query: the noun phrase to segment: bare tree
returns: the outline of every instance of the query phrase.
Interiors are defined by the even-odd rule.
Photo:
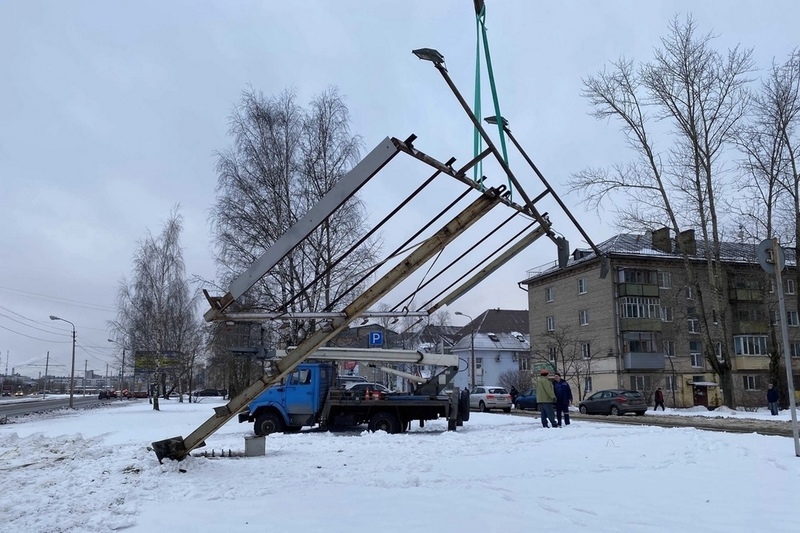
[[[543,336],[544,341],[542,346],[533,351],[533,360],[538,362],[552,365],[556,371],[560,372],[563,378],[568,381],[572,380],[576,384],[577,398],[583,399],[586,392],[582,382],[591,375],[592,364],[595,354],[591,349],[593,338],[577,337],[569,326],[559,326],[556,330],[547,332]]]
[[[130,280],[122,278],[117,297],[117,319],[110,324],[116,338],[130,347],[132,357],[150,354],[149,360],[152,365],[153,376],[160,384],[160,390],[165,394],[167,371],[171,371],[176,379],[192,369],[195,355],[200,348],[202,338],[194,299],[185,276],[185,269],[180,242],[182,219],[176,206],[163,226],[161,234],[155,237],[148,231],[146,236],[139,244],[133,258],[133,271]],[[158,410],[158,393],[152,398],[154,409]]]
[[[766,79],[762,81],[759,91],[754,95],[751,122],[741,132],[739,146],[746,157],[741,166],[744,172],[740,187],[746,191],[756,191],[759,202],[746,202],[750,209],[748,221],[753,219],[755,228],[753,237],[759,239],[777,237],[784,244],[800,243],[800,149],[800,50],[795,49],[784,64],[773,64]],[[769,380],[778,385],[781,395],[781,403],[787,406],[789,393],[781,359],[783,352],[777,330],[779,323],[772,321]],[[772,316],[771,302],[765,299],[768,315]],[[762,274],[765,284],[770,282],[766,275]]]
[[[732,340],[727,319],[727,284],[721,260],[720,244],[723,236],[726,168],[720,159],[733,142],[736,129],[745,115],[748,103],[747,75],[752,69],[751,51],[735,48],[723,54],[711,48],[712,35],[698,35],[695,23],[690,16],[681,22],[676,16],[652,61],[636,67],[624,58],[611,65],[615,68],[584,80],[584,96],[593,104],[595,117],[619,121],[627,141],[637,157],[633,162],[615,166],[611,172],[604,169],[587,169],[572,176],[571,189],[584,195],[587,204],[596,208],[619,194],[629,202],[617,203],[620,225],[638,230],[661,228],[666,220],[676,235],[690,284],[696,292],[709,364],[720,377],[727,405],[735,406],[732,378]],[[704,245],[701,250],[704,266],[694,263],[694,252],[682,230],[688,228],[699,228]],[[713,351],[718,342],[724,348],[720,359]],[[666,148],[658,149],[657,137]]]
[[[312,100],[309,110],[300,107],[293,92],[287,91],[276,97],[268,98],[252,90],[245,92],[230,119],[231,148],[218,154],[218,174],[217,197],[211,218],[217,246],[217,259],[221,278],[229,280],[247,268],[317,202],[359,159],[361,140],[349,131],[349,111],[336,89],[329,89]],[[291,311],[319,311],[331,308],[336,303],[348,304],[354,295],[343,293],[364,269],[374,263],[377,244],[368,241],[340,262],[341,253],[355,244],[362,234],[366,215],[363,203],[355,196],[349,200],[254,287],[239,303],[243,308]],[[314,321],[295,321],[283,333],[283,343],[294,345],[314,330]]]

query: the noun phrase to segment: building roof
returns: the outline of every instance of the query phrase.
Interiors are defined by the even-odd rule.
[[[527,351],[530,349],[529,318],[527,310],[503,310],[498,308],[485,311],[459,330],[457,334],[459,340],[453,348],[453,352],[469,349],[472,341],[471,336],[474,327],[474,342],[475,350]]]
[[[653,233],[649,231],[643,234],[620,233],[597,245],[601,253],[612,258],[617,257],[632,256],[678,260],[683,258],[677,239],[669,237],[664,241],[665,246],[659,247],[654,245]],[[729,263],[758,263],[757,253],[758,243],[748,243],[720,242],[720,255],[723,261]],[[566,268],[597,260],[597,254],[591,249],[576,249],[570,257]],[[560,270],[554,261],[528,271],[528,277],[520,283],[528,283],[538,278],[552,274]],[[703,260],[705,256],[706,240],[696,240],[691,236],[691,241],[696,248],[695,253],[689,255],[699,260]],[[786,265],[796,265],[796,256],[794,248],[783,247]]]

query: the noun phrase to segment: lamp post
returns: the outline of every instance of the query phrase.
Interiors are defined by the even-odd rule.
[[[119,390],[122,391],[124,390],[124,376],[125,354],[126,348],[118,342],[109,338],[108,342],[116,344],[122,348],[122,360],[120,372],[120,377]]]
[[[474,389],[475,385],[475,361],[474,340],[475,332],[473,320],[471,316],[456,310],[455,315],[463,316],[467,317],[470,321],[471,330],[470,335],[470,390]]]
[[[56,321],[63,321],[69,323],[72,327],[72,359],[71,364],[70,385],[69,404],[69,408],[74,408],[74,385],[75,363],[76,332],[75,325],[71,322],[62,318],[56,316],[50,315],[49,319]]]

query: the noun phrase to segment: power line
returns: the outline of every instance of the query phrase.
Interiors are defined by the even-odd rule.
[[[57,330],[53,332],[53,329],[49,330],[41,328],[31,325],[7,315],[0,312],[0,316],[7,318],[7,319],[22,325],[26,327],[47,333],[54,334],[52,333],[57,333],[60,331],[56,328],[53,328]]]
[[[16,331],[1,325],[0,324],[0,328],[11,332],[21,336],[36,340],[52,343],[68,343],[72,342],[71,340],[67,341],[59,341],[39,338]]]
[[[64,298],[25,291],[8,287],[0,286],[0,292],[5,292],[16,295],[20,295],[31,298],[38,299],[42,299],[90,309],[101,311],[117,311],[114,307],[68,299]]]

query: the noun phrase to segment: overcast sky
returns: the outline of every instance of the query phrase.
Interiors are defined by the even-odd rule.
[[[35,377],[44,372],[46,352],[51,351],[52,374],[67,374],[70,357],[70,325],[47,319],[53,314],[74,322],[78,333],[77,366],[104,373],[119,355],[108,339],[106,322],[115,316],[115,298],[120,280],[130,272],[133,251],[148,229],[156,234],[176,203],[184,219],[183,243],[188,276],[215,277],[208,217],[216,182],[214,151],[228,148],[227,119],[243,90],[249,86],[270,96],[293,87],[302,105],[330,85],[338,87],[350,106],[353,132],[362,135],[367,152],[386,136],[419,135],[418,147],[443,161],[455,154],[463,164],[472,156],[472,131],[437,72],[411,55],[412,48],[435,47],[446,57],[447,68],[469,101],[472,97],[475,55],[475,23],[471,0],[387,2],[363,1],[340,2],[76,2],[6,1],[0,6],[0,192],[3,225],[0,237],[0,374],[7,368]],[[613,222],[584,211],[562,186],[571,173],[590,165],[606,165],[629,158],[616,126],[594,120],[580,95],[582,79],[623,55],[639,61],[648,60],[673,15],[692,13],[702,31],[717,33],[716,47],[755,47],[755,61],[764,69],[774,57],[781,61],[796,46],[800,4],[793,1],[682,1],[552,2],[488,0],[487,23],[502,112],[521,142],[597,243],[613,234]],[[527,309],[526,295],[515,283],[525,278],[525,270],[555,259],[555,247],[544,239],[453,308],[475,316],[488,307]],[[556,229],[569,238],[573,248],[582,245],[579,235],[556,215]],[[535,195],[539,190],[529,172],[524,179]]]

